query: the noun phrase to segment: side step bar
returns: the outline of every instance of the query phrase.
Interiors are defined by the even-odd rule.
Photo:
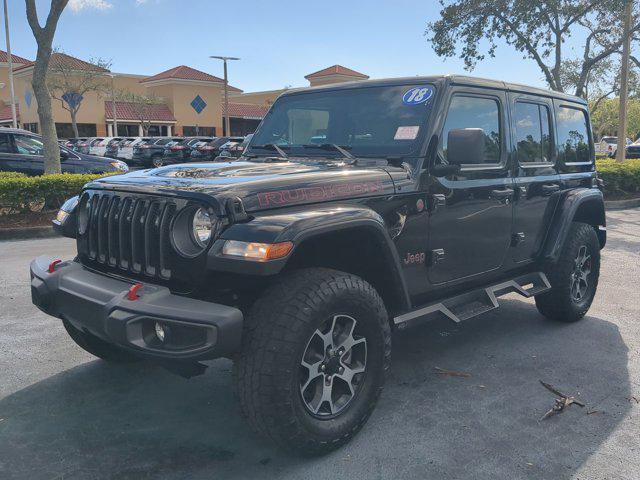
[[[440,313],[457,323],[476,316],[499,307],[497,297],[513,292],[520,294],[524,297],[529,298],[549,290],[551,286],[545,274],[541,272],[534,272],[491,286],[475,290],[423,306],[413,311],[405,313],[394,318],[394,324],[404,326],[405,322],[420,319],[436,313]]]

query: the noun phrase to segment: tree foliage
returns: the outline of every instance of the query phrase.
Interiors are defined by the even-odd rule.
[[[620,19],[626,0],[440,0],[442,7],[439,19],[428,24],[425,33],[437,54],[444,57],[459,56],[464,62],[467,69],[471,70],[488,55],[493,57],[500,42],[504,42],[537,64],[550,88],[564,92],[571,88],[576,95],[585,96],[585,90],[593,76],[592,72],[600,63],[619,51],[622,41]],[[581,54],[576,59],[564,52],[564,42],[578,31],[584,33],[585,39]],[[634,39],[640,34],[637,5],[631,31]],[[485,52],[481,46],[488,44]],[[567,61],[574,62],[568,66]]]
[[[67,55],[57,50],[54,54],[56,61],[51,62],[47,78],[47,85],[53,98],[60,101],[63,108],[69,111],[75,138],[79,136],[77,124],[77,115],[82,105],[82,100],[89,92],[101,93],[107,91],[109,84],[107,74],[111,63],[100,58],[88,60],[83,68],[77,68]]]

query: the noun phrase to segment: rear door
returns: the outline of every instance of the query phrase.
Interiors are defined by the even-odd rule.
[[[553,105],[552,100],[544,97],[527,95],[510,92],[509,96],[511,111],[511,132],[515,158],[514,177],[516,195],[514,205],[513,260],[517,263],[533,260],[542,247],[553,212],[560,187],[560,180],[557,168],[557,156],[554,138]]]
[[[430,283],[441,284],[501,269],[510,243],[512,220],[513,181],[509,166],[508,125],[506,113],[506,95],[504,91],[467,87],[453,87],[449,96],[445,122],[441,135],[436,163],[447,164],[447,144],[449,131],[456,129],[482,129],[485,136],[485,154],[480,163],[462,165],[459,173],[442,177],[433,177],[430,188],[431,197],[439,204],[431,214],[429,221],[429,245],[431,260],[428,272]]]

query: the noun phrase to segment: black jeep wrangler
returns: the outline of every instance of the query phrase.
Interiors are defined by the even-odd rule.
[[[286,92],[274,103],[241,159],[225,163],[183,164],[105,178],[86,184],[81,195],[65,203],[55,223],[60,232],[77,239],[77,258],[65,262],[40,256],[30,264],[33,303],[50,315],[59,317],[75,342],[90,353],[109,361],[154,360],[187,376],[202,373],[203,361],[225,356],[233,359],[236,393],[242,413],[256,430],[281,445],[307,453],[323,453],[343,445],[363,426],[377,402],[391,358],[391,330],[438,315],[459,322],[498,307],[497,297],[510,292],[533,298],[543,316],[568,323],[582,319],[592,303],[598,282],[601,250],[606,240],[604,205],[594,166],[594,149],[587,105],[581,98],[523,86],[459,76],[437,76],[348,83]]]

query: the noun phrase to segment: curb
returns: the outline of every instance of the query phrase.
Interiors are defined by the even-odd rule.
[[[623,200],[613,200],[605,201],[605,210],[619,210],[640,207],[640,196],[639,198],[635,198]]]
[[[0,229],[0,241],[20,240],[42,238],[47,238],[59,236],[51,226],[40,226],[36,227],[26,227],[16,228]]]

